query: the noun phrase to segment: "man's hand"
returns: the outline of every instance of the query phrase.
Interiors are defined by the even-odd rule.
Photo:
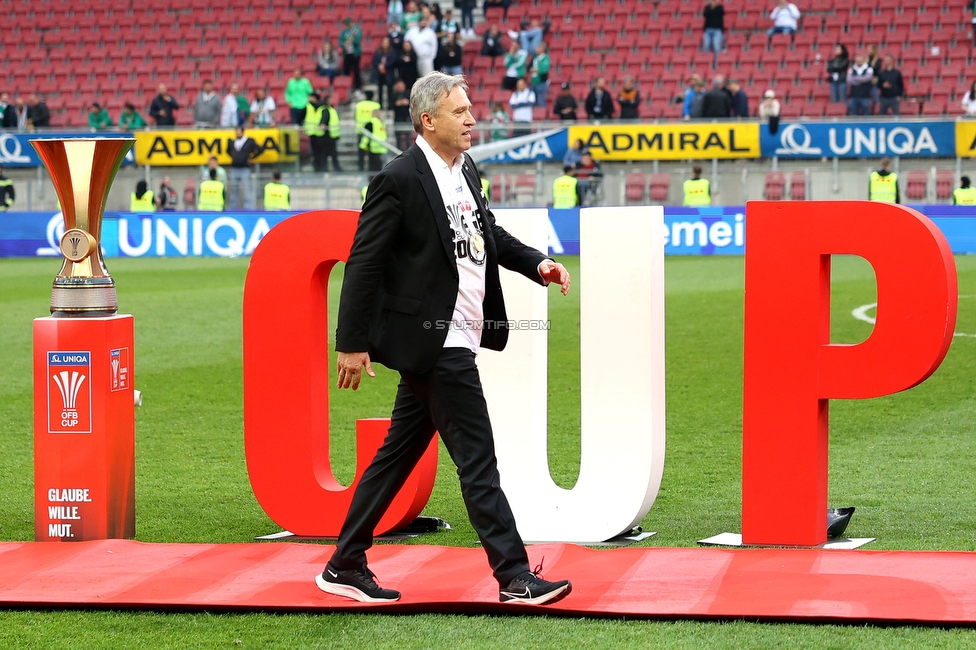
[[[371,377],[376,377],[371,365],[368,352],[356,352],[352,353],[338,352],[337,357],[337,370],[338,376],[337,387],[340,389],[351,387],[353,391],[358,389],[360,383],[362,368],[365,367],[367,374]]]
[[[568,294],[571,282],[570,275],[566,268],[562,264],[549,260],[544,260],[539,266],[539,272],[543,279],[551,283],[558,283],[561,287],[561,292],[564,296]]]

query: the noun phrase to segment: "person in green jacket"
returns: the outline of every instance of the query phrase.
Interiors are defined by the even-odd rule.
[[[549,74],[551,66],[550,59],[548,53],[548,46],[544,43],[540,43],[536,48],[534,57],[530,68],[531,80],[531,87],[536,96],[536,106],[545,108],[547,105],[547,92],[549,84]]]
[[[345,28],[339,33],[339,46],[343,56],[343,74],[352,77],[352,90],[358,90],[361,86],[360,72],[362,31],[358,24],[354,24],[352,17],[347,17],[344,21]]]
[[[101,106],[98,102],[94,102],[89,106],[88,123],[90,128],[95,129],[106,129],[114,126],[114,123],[111,119],[106,109]]]
[[[301,68],[296,68],[294,76],[288,80],[285,91],[285,99],[290,107],[290,115],[292,123],[298,125],[302,125],[305,118],[305,109],[308,103],[308,98],[312,94],[313,90],[311,83],[308,79]]]
[[[119,118],[119,125],[120,129],[127,130],[145,128],[147,124],[142,116],[137,111],[132,103],[125,103]]]

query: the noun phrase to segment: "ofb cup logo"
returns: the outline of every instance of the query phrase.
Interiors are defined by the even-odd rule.
[[[91,352],[48,352],[48,433],[92,433],[91,365]]]
[[[127,389],[129,386],[129,352],[128,348],[110,350],[110,391],[115,392]]]

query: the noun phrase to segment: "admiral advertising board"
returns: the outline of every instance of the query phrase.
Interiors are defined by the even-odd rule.
[[[668,124],[612,124],[571,126],[568,130],[568,142],[573,143],[580,138],[596,159],[618,161],[757,158],[760,154],[759,124],[742,122],[696,123],[685,122]]]
[[[137,133],[134,149],[136,164],[155,166],[194,166],[206,164],[211,156],[216,156],[220,165],[227,165],[231,163],[229,152],[230,143],[235,139],[235,131],[230,129],[174,131],[150,131]],[[273,163],[295,160],[299,153],[299,133],[295,130],[269,128],[265,129],[246,129],[245,134],[253,139],[265,150],[253,159],[255,163]]]

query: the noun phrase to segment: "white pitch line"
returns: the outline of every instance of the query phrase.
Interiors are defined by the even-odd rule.
[[[877,307],[877,302],[876,302],[858,306],[852,312],[852,316],[856,319],[872,325],[876,324],[876,318],[868,315],[867,312]],[[970,334],[959,332],[954,332],[953,337],[965,337],[976,338],[976,334]],[[959,296],[962,297],[970,297],[968,296]]]

